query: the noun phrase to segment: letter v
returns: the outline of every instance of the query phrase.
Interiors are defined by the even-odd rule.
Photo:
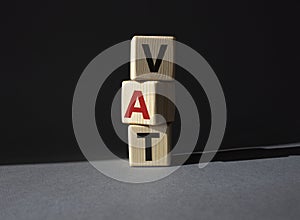
[[[164,57],[165,52],[167,48],[167,45],[164,44],[160,46],[160,48],[155,64],[154,63],[153,58],[151,53],[150,48],[148,44],[142,44],[142,45],[146,58],[150,72],[158,72],[159,69],[161,65],[163,57]]]

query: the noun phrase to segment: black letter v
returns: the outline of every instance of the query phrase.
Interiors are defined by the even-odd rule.
[[[149,45],[147,44],[142,44],[143,49],[145,54],[149,69],[150,69],[150,72],[158,72],[159,69],[166,50],[167,49],[167,45],[161,45],[160,48],[155,64],[154,64],[152,56]]]

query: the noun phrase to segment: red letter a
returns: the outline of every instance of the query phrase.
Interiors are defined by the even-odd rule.
[[[134,91],[131,99],[129,105],[125,114],[125,118],[130,118],[132,114],[132,112],[138,112],[143,114],[143,118],[146,119],[150,119],[147,108],[145,103],[144,98],[141,91]],[[137,99],[138,97],[139,101],[140,107],[134,107]]]

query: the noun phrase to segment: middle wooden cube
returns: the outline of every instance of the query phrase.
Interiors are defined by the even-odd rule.
[[[122,110],[121,112],[122,122],[128,124],[153,125],[157,125],[162,124],[166,122],[173,122],[175,114],[175,104],[170,100],[174,100],[175,94],[175,83],[171,81],[147,81],[143,82],[135,81],[122,81],[122,104],[121,106]]]

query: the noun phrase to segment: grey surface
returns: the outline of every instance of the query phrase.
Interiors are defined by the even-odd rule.
[[[197,164],[184,166],[168,177],[157,182],[145,184],[130,184],[118,182],[103,175],[86,162],[49,164],[6,166],[0,166],[0,219],[133,219],[300,219],[300,157],[295,156],[283,158],[245,161],[239,162],[213,162],[203,169],[199,169]]]

